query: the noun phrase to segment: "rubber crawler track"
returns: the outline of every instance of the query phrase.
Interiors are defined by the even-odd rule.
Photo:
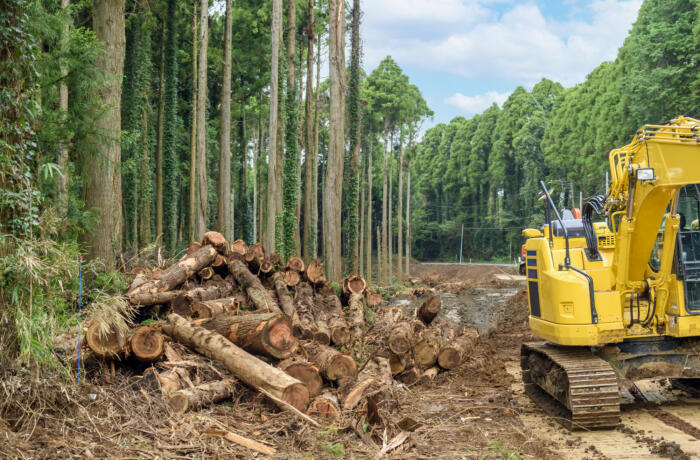
[[[524,343],[521,349],[521,364],[523,380],[527,394],[539,405],[569,429],[575,430],[598,429],[610,429],[620,424],[620,396],[617,378],[612,368],[607,362],[581,347],[559,347],[545,343]],[[551,371],[544,375],[539,374],[542,368],[530,369],[531,357],[552,364],[545,367],[559,372],[563,371],[566,377],[564,384],[558,379],[559,387],[552,388],[556,379],[552,378]]]

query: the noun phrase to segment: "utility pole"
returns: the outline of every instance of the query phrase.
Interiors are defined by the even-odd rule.
[[[460,251],[459,258],[459,260],[460,266],[462,263],[462,259],[463,243],[464,225],[463,223],[461,226]]]

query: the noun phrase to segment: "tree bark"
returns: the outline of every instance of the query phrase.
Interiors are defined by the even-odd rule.
[[[197,174],[196,170],[197,166],[197,131],[198,109],[197,105],[198,95],[197,87],[198,73],[197,67],[198,61],[197,4],[197,0],[193,1],[193,22],[192,35],[193,39],[192,62],[193,69],[192,80],[192,95],[190,146],[189,196],[188,207],[188,216],[189,220],[188,231],[188,240],[194,240],[196,232],[196,180]]]
[[[162,292],[171,290],[185,282],[185,281],[203,268],[211,264],[216,256],[216,250],[211,246],[204,246],[199,250],[156,275],[154,279],[141,285],[132,291],[129,295]]]
[[[320,86],[321,41],[320,37],[316,42],[317,46],[316,53],[316,86],[314,106],[314,141],[313,164],[313,180],[312,203],[312,228],[313,238],[312,256],[315,258],[319,257],[318,248],[318,190],[319,178],[318,167],[319,145],[319,108]]]
[[[314,397],[319,394],[320,394],[323,384],[318,368],[311,363],[304,359],[299,357],[294,357],[283,360],[276,366],[289,375],[300,381],[305,385],[309,392],[310,397]]]
[[[317,366],[322,376],[328,380],[333,381],[337,380],[343,377],[355,377],[357,374],[357,366],[353,358],[332,348],[313,341],[308,341],[302,345],[311,362]]]
[[[352,195],[348,200],[350,207],[348,214],[349,225],[353,227],[351,231],[351,237],[348,241],[349,264],[348,271],[359,271],[359,243],[360,237],[358,223],[360,176],[360,159],[361,121],[360,94],[361,79],[360,58],[361,53],[360,30],[360,0],[353,0],[351,31],[351,56],[349,93],[350,103],[350,131],[350,148],[352,152],[349,165],[350,169],[349,176],[354,187],[347,187]]]
[[[350,295],[349,302],[349,309],[348,311],[349,315],[350,329],[353,340],[357,341],[361,340],[363,334],[364,320],[364,297],[362,293],[353,293]]]
[[[97,145],[97,155],[87,155],[85,162],[85,169],[88,181],[85,199],[86,209],[97,208],[97,221],[94,225],[93,231],[86,236],[90,259],[101,259],[108,270],[115,268],[115,254],[121,250],[122,236],[121,173],[119,167],[121,163],[121,109],[122,77],[125,53],[125,18],[124,3],[105,0],[95,0],[93,7],[93,26],[97,39],[105,45],[105,49],[96,62],[96,68],[106,76],[106,82],[98,92],[101,105],[105,108],[105,113],[95,120],[98,130],[105,135]]]
[[[233,239],[231,201],[231,159],[230,142],[231,120],[231,81],[232,63],[231,59],[232,37],[232,0],[226,0],[223,70],[221,98],[220,139],[219,172],[218,214],[220,231],[229,239]]]
[[[436,295],[430,297],[424,301],[417,311],[417,317],[421,320],[427,325],[429,325],[437,315],[439,312],[441,305],[440,297]]]
[[[407,193],[406,204],[406,267],[405,272],[406,276],[410,276],[410,215],[410,192],[411,178],[410,163],[407,167],[407,188],[406,195]]]
[[[256,307],[259,311],[274,312],[281,312],[280,308],[268,292],[262,285],[259,279],[254,275],[250,271],[240,260],[232,259],[229,263],[229,270],[233,275],[237,281],[245,290],[250,300]]]
[[[195,302],[190,306],[192,317],[201,319],[214,317],[221,314],[238,311],[242,305],[241,298],[240,296],[233,296],[196,302]]]
[[[309,402],[309,393],[306,387],[299,381],[244,351],[217,333],[198,327],[192,327],[186,320],[175,314],[170,314],[167,323],[163,325],[164,332],[174,339],[194,349],[198,352],[210,358],[222,362],[235,376],[248,385],[262,390],[300,410],[304,410]]]
[[[433,366],[436,362],[442,343],[441,337],[442,333],[439,327],[434,327],[426,329],[421,335],[421,337],[414,346],[414,359],[417,366],[423,369]]]
[[[223,380],[205,383],[191,388],[178,390],[170,394],[167,398],[167,407],[175,414],[183,414],[190,410],[196,410],[207,407],[224,400],[232,397],[235,392],[235,381],[230,379],[223,379]]]
[[[277,359],[284,359],[289,357],[297,350],[297,341],[292,332],[291,319],[280,313],[254,313],[238,315],[221,315],[197,324],[207,329],[215,331],[247,351]]]
[[[314,0],[308,0],[308,24],[306,31],[308,40],[307,53],[307,65],[305,107],[305,170],[304,199],[304,225],[303,230],[304,238],[303,251],[304,259],[308,261],[314,258],[313,247],[313,240],[314,236],[312,220],[313,192],[313,186],[314,178],[313,169],[314,165],[313,122],[313,73],[314,51]]]
[[[191,307],[195,302],[199,302],[223,298],[230,295],[233,289],[233,284],[227,281],[204,287],[199,287],[182,292],[171,301],[171,307],[172,311],[183,316],[190,316],[192,313]]]
[[[323,205],[323,250],[328,279],[338,281],[342,278],[341,243],[341,227],[342,189],[345,145],[344,144],[344,126],[345,108],[344,93],[345,61],[344,28],[345,24],[344,1],[338,0],[329,0],[330,24],[330,54],[329,58],[330,74],[330,134],[328,160],[324,182]]]
[[[400,283],[403,279],[402,273],[403,267],[402,261],[403,241],[403,218],[402,214],[403,206],[403,176],[404,158],[405,154],[404,149],[404,141],[403,128],[400,135],[400,145],[398,169],[398,188],[397,219],[397,230],[398,238],[397,247],[398,259],[397,274]]]
[[[271,38],[271,57],[270,102],[269,133],[268,164],[267,203],[267,220],[265,244],[268,248],[275,248],[275,235],[276,227],[275,222],[278,212],[278,198],[280,185],[277,180],[278,170],[282,165],[277,164],[278,107],[279,91],[279,53],[282,24],[282,0],[273,0]]]
[[[293,302],[286,285],[282,276],[279,272],[275,272],[272,276],[274,281],[275,289],[278,299],[281,310],[290,318],[294,317],[296,313]]]
[[[174,301],[179,296],[183,295],[183,291],[165,291],[167,292],[144,293],[133,295],[129,295],[128,298],[129,302],[133,305],[146,306],[150,305],[163,304]]]
[[[387,254],[388,281],[390,284],[393,280],[393,233],[393,155],[394,157],[393,148],[393,132],[392,130],[391,141],[391,149],[389,153],[387,175],[388,173],[388,218],[387,227],[388,225]]]
[[[382,249],[380,259],[382,264],[379,280],[384,284],[388,284],[387,254],[388,222],[388,204],[387,193],[388,189],[387,185],[388,163],[387,157],[390,150],[389,139],[387,131],[385,131],[384,136],[383,164],[382,177],[382,221],[381,225],[382,229],[381,240],[381,247]]]
[[[372,155],[374,139],[374,134],[370,134],[370,140],[369,151],[367,157],[367,184],[367,205],[366,228],[366,270],[365,275],[368,284],[371,284],[372,276],[372,194]],[[377,242],[377,247],[379,252],[378,240]]]
[[[196,214],[196,222],[195,239],[200,240],[205,232],[207,227],[208,190],[206,162],[207,153],[206,148],[206,116],[207,94],[207,60],[208,38],[208,0],[200,0],[200,17],[199,52],[197,94],[197,163],[196,167],[198,198]]]

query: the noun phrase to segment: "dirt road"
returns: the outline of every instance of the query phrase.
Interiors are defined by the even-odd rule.
[[[471,395],[472,405],[497,404],[489,411],[465,410],[464,422],[473,424],[486,440],[487,455],[490,446],[495,457],[499,449],[507,453],[519,452],[527,456],[577,459],[582,458],[638,459],[643,458],[700,458],[700,399],[682,391],[672,388],[668,381],[643,381],[638,385],[651,402],[643,404],[635,403],[630,394],[624,395],[621,426],[615,430],[588,432],[569,432],[535,405],[525,394],[521,378],[519,359],[519,347],[522,342],[534,340],[527,327],[527,300],[523,281],[504,282],[495,278],[495,273],[515,274],[507,268],[490,266],[432,266],[416,266],[417,277],[438,288],[459,286],[467,280],[468,287],[450,292],[441,292],[445,314],[479,330],[483,337],[473,357],[473,363],[483,363],[474,367],[470,376],[472,385],[465,385],[465,394]],[[410,310],[420,301],[397,297],[392,301]],[[494,380],[493,376],[497,377],[493,387],[479,385]],[[504,436],[503,426],[513,431]]]

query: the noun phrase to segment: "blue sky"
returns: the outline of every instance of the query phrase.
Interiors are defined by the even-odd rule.
[[[567,87],[580,83],[602,61],[614,59],[636,17],[642,0],[538,0],[524,1],[502,0],[363,0],[362,34],[364,57],[363,66],[369,73],[387,55],[391,55],[403,69],[413,83],[419,86],[435,115],[434,119],[426,122],[423,129],[460,115],[469,117],[482,111],[494,102],[501,104],[519,84],[529,89],[543,77],[558,81]]]

